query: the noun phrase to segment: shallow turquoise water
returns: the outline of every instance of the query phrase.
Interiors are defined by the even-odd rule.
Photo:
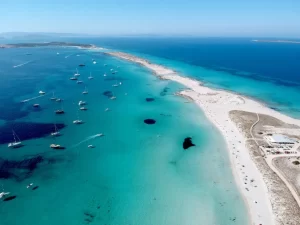
[[[153,76],[151,72],[139,66],[103,55],[99,53],[66,48],[64,49],[30,49],[32,56],[25,56],[26,49],[11,49],[1,53],[2,75],[6,80],[2,84],[2,92],[6,91],[8,95],[3,101],[12,103],[37,96],[38,91],[42,90],[49,94],[21,106],[20,112],[15,108],[10,108],[8,114],[2,115],[3,124],[10,120],[15,123],[21,121],[43,123],[63,123],[67,126],[61,130],[62,136],[54,139],[49,136],[23,141],[24,147],[17,149],[8,149],[6,144],[0,145],[0,155],[1,159],[21,160],[25,157],[40,155],[45,159],[30,173],[23,169],[14,169],[19,178],[0,179],[0,183],[5,190],[18,197],[14,200],[0,203],[1,224],[87,224],[91,223],[112,225],[143,224],[177,225],[210,224],[226,225],[235,224],[247,224],[248,220],[244,203],[234,183],[224,142],[217,129],[210,124],[198,107],[184,99],[173,95],[178,90],[184,87],[169,81],[162,81]],[[79,63],[85,63],[86,67],[78,69],[85,83],[80,85],[68,80]],[[87,101],[88,112],[79,112],[79,116],[85,123],[78,126],[71,123],[77,118],[78,104],[79,100]],[[64,99],[63,105],[66,115],[56,116],[53,111],[59,108],[61,104],[49,101],[53,91],[57,97]],[[184,151],[181,144],[185,137],[192,137],[196,146]],[[56,151],[49,149],[50,143],[57,143],[65,146],[66,150]],[[103,91],[113,91],[117,99],[113,101],[103,95]],[[35,103],[41,104],[42,111],[34,112],[30,106]],[[96,133],[105,133],[104,137],[83,141]],[[156,125],[146,125],[143,121],[148,118],[156,119]],[[12,66],[25,62],[29,59],[34,61],[13,70]],[[27,189],[26,186],[32,182],[40,187],[35,190]],[[109,69],[120,66],[115,77],[109,73]],[[21,128],[31,133],[30,126],[24,126],[14,130],[19,134]],[[81,94],[86,85],[90,94],[85,96]],[[122,82],[121,86],[113,88],[116,79]],[[156,98],[154,102],[145,102],[146,97]],[[95,80],[86,80],[91,71]],[[96,145],[94,149],[87,148],[88,144]],[[96,65],[92,65],[92,59],[98,61]],[[110,75],[103,78],[105,72]],[[112,110],[105,112],[106,107]],[[230,221],[235,218],[235,222]]]

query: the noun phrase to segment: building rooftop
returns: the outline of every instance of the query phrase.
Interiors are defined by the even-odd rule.
[[[294,143],[296,142],[292,139],[289,139],[289,138],[283,135],[279,134],[275,134],[271,136],[270,137],[270,141],[274,143]]]

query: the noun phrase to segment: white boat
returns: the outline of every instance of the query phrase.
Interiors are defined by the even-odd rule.
[[[64,110],[63,109],[62,102],[61,104],[61,109],[55,111],[56,114],[64,114]]]
[[[98,133],[100,134],[96,134],[95,137],[100,137],[105,135],[102,133]]]
[[[55,100],[57,101],[55,102],[61,102],[63,100],[59,98]]]
[[[14,131],[12,131],[14,139],[14,142],[12,142],[8,144],[8,148],[17,148],[22,146],[22,143],[20,139],[16,134]]]
[[[54,132],[51,133],[51,136],[55,136],[53,137],[60,136],[61,135],[56,126],[56,124],[54,124]]]
[[[77,80],[77,78],[75,77],[71,77],[70,80]]]
[[[113,96],[109,99],[114,100],[118,97],[114,96]]]
[[[88,148],[94,148],[94,146],[92,145],[88,145]]]
[[[0,199],[6,195],[9,195],[11,193],[9,192],[1,192],[0,195]]]
[[[102,76],[106,77],[108,75],[105,74]]]
[[[93,64],[97,64],[97,62],[95,61],[93,61]]]
[[[83,124],[83,121],[81,120],[75,120],[74,119],[73,124]]]
[[[46,93],[42,91],[39,91],[40,96],[41,95],[44,95]]]
[[[108,108],[105,109],[106,112],[111,110]]]
[[[57,52],[57,56],[58,55],[61,53]]]
[[[53,94],[51,98],[49,99],[53,101],[57,99],[56,98],[54,94],[54,91]]]
[[[81,75],[79,74],[77,68],[76,67],[76,73],[73,75],[76,77]]]
[[[77,81],[77,84],[79,84],[83,83],[83,81]]]
[[[84,111],[89,110],[85,107],[80,107],[80,110]]]
[[[90,74],[91,75],[87,78],[90,79],[90,80],[94,78],[91,74],[91,71]]]
[[[78,105],[81,106],[86,105],[86,102],[82,101],[79,101]]]
[[[33,107],[38,108],[39,108],[40,105],[38,104],[33,104]]]
[[[113,69],[110,69],[110,71],[113,71]]]
[[[55,149],[62,149],[64,148],[60,145],[56,144],[52,144],[51,143],[50,148]]]
[[[84,94],[88,94],[88,91],[86,87],[85,86],[85,90],[81,93]]]

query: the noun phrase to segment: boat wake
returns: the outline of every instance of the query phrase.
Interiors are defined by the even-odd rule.
[[[64,57],[67,58],[71,56],[72,55],[74,54],[71,54]]]
[[[80,145],[84,143],[89,141],[90,140],[95,139],[95,138],[103,136],[103,134],[94,134],[96,135],[92,135],[83,140],[76,144],[71,147],[72,148],[78,147]]]
[[[34,62],[32,61],[34,60],[30,61],[17,65],[13,66],[13,68],[15,68],[23,66],[32,62]]]
[[[28,102],[35,99],[43,97],[49,94],[43,94],[45,95],[41,95],[31,98],[20,101],[23,103]]]

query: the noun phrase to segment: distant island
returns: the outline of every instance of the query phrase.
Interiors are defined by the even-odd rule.
[[[61,42],[45,42],[41,43],[25,43],[7,44],[0,44],[0,48],[22,48],[39,47],[45,47],[49,46],[58,47],[71,47],[88,48],[96,48],[96,46],[91,44],[81,44],[77,43]]]
[[[252,42],[260,42],[275,43],[287,43],[296,44],[300,44],[300,41],[283,40],[252,40]]]

